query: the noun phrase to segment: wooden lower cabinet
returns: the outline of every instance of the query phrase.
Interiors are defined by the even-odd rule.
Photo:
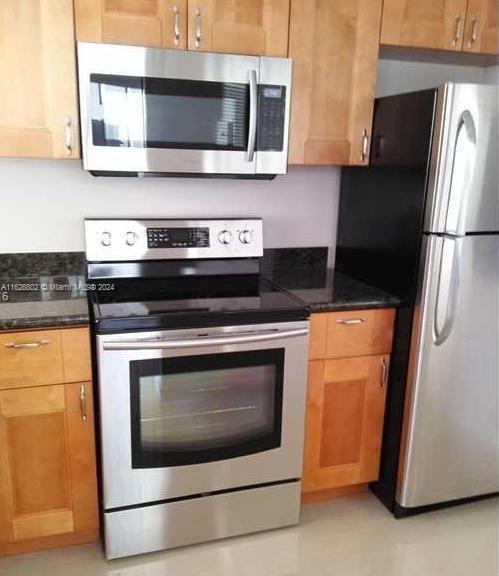
[[[309,492],[366,483],[377,479],[381,446],[387,383],[389,356],[385,355],[310,361],[307,400],[307,415],[303,481],[303,492]]]
[[[19,387],[0,390],[0,555],[98,540],[98,509],[92,383],[87,381],[28,387]],[[52,343],[59,337],[63,340],[74,338],[72,345],[75,351],[80,341],[83,361],[87,351],[88,329],[73,329],[65,334],[63,330],[48,332]],[[22,333],[11,333],[9,339],[23,338]],[[75,374],[84,372],[83,367],[76,364]],[[30,339],[36,333],[27,333]]]

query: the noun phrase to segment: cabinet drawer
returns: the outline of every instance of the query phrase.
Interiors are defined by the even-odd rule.
[[[311,326],[310,350],[309,359],[338,358],[386,354],[391,353],[395,309],[390,309],[346,311],[312,315]]]
[[[391,350],[395,312],[392,308],[381,310],[364,310],[352,312],[340,312],[330,314],[328,320],[326,354],[326,358],[337,358],[367,355],[389,354]]]
[[[87,327],[40,331],[0,333],[0,389],[21,388],[44,385],[91,381],[90,337]]]
[[[56,330],[41,331],[15,332],[0,334],[0,389],[29,387],[34,386],[60,383],[64,382],[62,348],[60,331]]]

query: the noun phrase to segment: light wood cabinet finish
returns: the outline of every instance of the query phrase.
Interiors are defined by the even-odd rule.
[[[0,555],[28,549],[31,541],[38,543],[44,538],[68,535],[70,544],[72,535],[84,534],[86,540],[97,539],[98,530],[94,429],[91,382],[79,383],[4,390],[0,391]],[[83,393],[86,405],[86,414],[82,413],[81,397]],[[76,541],[82,540],[76,536]]]
[[[187,49],[187,0],[75,0],[75,14],[76,36],[79,41],[83,41],[175,49]]]
[[[492,54],[497,54],[498,42],[497,13],[497,0],[420,0],[416,2],[411,0],[384,0],[381,35],[381,44],[411,47]]]
[[[74,40],[73,5],[71,0],[0,0],[0,156],[60,158],[79,158],[79,147]]]
[[[310,338],[303,482],[304,501],[312,501],[334,497],[340,489],[364,486],[378,477],[390,357],[395,317],[395,309],[371,309],[312,314],[310,321]]]
[[[490,54],[498,54],[499,50],[499,29],[498,25],[499,11],[499,6],[496,0],[468,0],[466,23],[464,37],[463,50],[467,52]]]
[[[381,354],[390,354],[392,342],[395,310],[391,309],[373,309],[369,310],[346,311],[316,314],[311,316],[309,359],[337,358]]]
[[[62,383],[86,381],[91,379],[90,341],[88,328],[73,328],[69,329],[17,332],[9,332],[0,334],[0,389],[29,387]]]
[[[286,57],[288,52],[289,0],[188,0],[189,16],[189,49],[214,52]]]
[[[291,0],[289,55],[294,60],[289,163],[294,164],[309,164],[366,165],[369,160],[369,145],[374,99],[382,4],[382,0],[336,0],[332,2],[305,0]]]
[[[387,355],[327,360],[317,360],[309,362],[309,377],[307,399],[307,415],[303,481],[303,491],[307,492],[365,483],[377,479],[379,467],[386,393],[386,378],[389,359]]]

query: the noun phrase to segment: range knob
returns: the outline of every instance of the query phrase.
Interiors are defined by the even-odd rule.
[[[106,247],[110,246],[111,244],[111,233],[106,231],[104,231],[101,236],[101,244]]]
[[[239,232],[239,239],[242,244],[249,244],[252,242],[253,234],[251,230],[245,229]]]
[[[129,246],[133,246],[135,243],[137,238],[137,234],[135,232],[131,231],[130,231],[126,233],[126,244]]]
[[[220,232],[218,236],[219,242],[225,245],[227,245],[232,241],[233,237],[232,232],[229,230],[225,229]]]

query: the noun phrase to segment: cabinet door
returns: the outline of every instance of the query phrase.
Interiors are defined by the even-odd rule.
[[[83,41],[143,46],[147,47],[187,49],[187,0],[75,0],[75,18],[77,41]]]
[[[0,0],[0,156],[75,158],[79,156],[77,126],[76,85],[73,12],[72,0]]]
[[[291,117],[290,150],[290,164],[367,164],[374,98],[382,0],[336,0],[332,3],[308,0],[291,0],[289,55],[294,60]]]
[[[286,57],[288,52],[289,6],[290,0],[189,0],[189,49],[215,52]]]
[[[463,34],[466,12],[467,0],[384,0],[381,36],[381,44],[460,51],[463,44]]]
[[[46,537],[60,536],[78,532],[92,533],[97,537],[97,505],[94,436],[93,428],[91,384],[86,383],[6,390],[0,391],[0,552],[17,551],[16,545]]]
[[[307,399],[307,416],[304,459],[303,488],[305,492],[364,483],[376,480],[378,476],[387,383],[389,355],[331,360],[310,361]]]
[[[498,9],[497,0],[468,0],[468,6],[464,39],[463,50],[467,52],[483,53],[488,54],[497,54],[499,46]]]

